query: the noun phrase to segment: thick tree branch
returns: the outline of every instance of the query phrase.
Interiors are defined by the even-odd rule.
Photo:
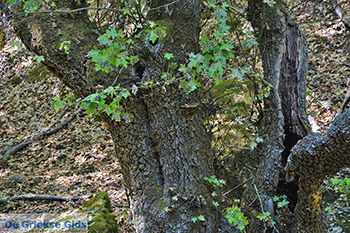
[[[350,87],[349,87],[342,103],[341,108],[338,113],[337,115],[338,115],[343,112],[344,112],[347,106],[350,102]]]
[[[93,71],[94,64],[86,62],[86,56],[93,46],[97,43],[98,33],[94,24],[90,21],[86,11],[75,11],[80,9],[74,5],[74,1],[62,0],[57,3],[60,9],[69,9],[65,11],[73,11],[73,13],[56,15],[52,14],[35,14],[28,17],[20,12],[11,12],[4,7],[8,3],[5,1],[0,1],[0,6],[5,9],[5,17],[10,17],[12,21],[16,22],[15,30],[22,41],[28,49],[38,55],[43,55],[46,60],[42,63],[59,78],[63,81],[64,84],[72,89],[77,96],[84,97],[96,91],[95,85],[97,80],[103,80],[107,74],[101,74],[100,78],[97,73]],[[60,50],[60,44],[65,41],[71,41],[69,48],[69,53]]]
[[[297,219],[295,229],[296,232],[315,232],[315,228],[319,232],[323,232],[324,228],[320,223],[322,218],[321,209],[321,189],[322,183],[326,176],[331,176],[343,168],[350,167],[350,110],[338,116],[334,121],[324,137],[317,133],[313,133],[299,141],[293,148],[289,157],[286,169],[287,180],[291,181],[295,178],[299,178],[298,197],[298,203],[296,207],[295,214]]]
[[[301,32],[298,25],[293,22],[289,17],[284,8],[276,6],[271,7],[259,0],[248,0],[247,16],[254,28],[258,29],[258,37],[259,49],[261,54],[264,72],[264,78],[271,86],[270,96],[264,100],[263,116],[259,126],[259,135],[263,136],[264,142],[260,144],[257,150],[261,160],[253,182],[259,190],[261,202],[264,210],[276,215],[272,198],[275,195],[287,195],[290,202],[289,208],[293,210],[298,198],[296,193],[297,187],[297,183],[288,183],[286,182],[283,168],[287,162],[287,158],[293,145],[300,139],[307,135],[309,131],[308,123],[305,117],[305,88],[307,69],[307,52],[306,41]],[[255,209],[259,207],[255,200],[257,194],[249,185],[243,196],[244,200],[248,203],[255,201]],[[248,226],[252,232],[263,232],[265,227],[252,216],[250,223],[255,222]]]
[[[323,178],[328,175],[332,175],[341,169],[350,166],[350,110],[348,110],[336,118],[329,129],[326,135],[322,137],[319,133],[313,133],[299,141],[293,148],[291,154],[288,159],[288,163],[286,168],[288,180],[292,180],[296,175],[301,176],[311,176],[317,178]]]

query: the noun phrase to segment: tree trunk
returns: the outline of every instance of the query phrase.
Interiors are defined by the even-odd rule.
[[[114,140],[116,154],[119,159],[122,172],[128,191],[132,216],[136,221],[135,227],[137,232],[216,232],[219,228],[219,212],[212,204],[211,191],[204,178],[214,174],[211,144],[211,135],[202,123],[209,118],[208,109],[202,102],[204,94],[199,91],[187,95],[176,83],[164,87],[157,82],[167,65],[164,56],[164,52],[170,52],[174,54],[176,61],[184,61],[188,53],[197,51],[200,28],[200,0],[181,0],[174,3],[154,0],[150,2],[151,9],[149,15],[152,20],[166,27],[166,36],[155,43],[151,43],[143,38],[139,50],[139,63],[134,68],[141,81],[155,80],[154,85],[139,88],[137,94],[128,98],[124,103],[128,112],[134,115],[130,120],[113,121],[108,120],[108,128]],[[95,84],[110,85],[115,78],[114,74],[95,73],[84,59],[88,52],[97,42],[96,28],[89,20],[86,12],[67,14],[39,14],[18,24],[16,28],[23,41],[29,49],[39,55],[45,55],[45,64],[78,95],[85,96],[95,92]],[[61,0],[56,3],[59,8],[75,9],[74,1]],[[68,55],[58,49],[61,42],[71,39],[70,51]],[[205,221],[194,222],[190,219],[201,215],[205,216]],[[23,19],[23,15],[15,17],[17,21]],[[132,84],[131,76],[128,84]],[[81,1],[84,6],[86,1]],[[3,0],[2,5],[7,3]]]
[[[335,120],[325,137],[315,134],[308,135],[310,130],[305,113],[305,89],[307,70],[307,49],[305,39],[297,25],[291,21],[286,12],[279,6],[270,7],[261,0],[249,0],[248,16],[254,28],[258,28],[259,36],[258,40],[263,64],[265,80],[272,85],[271,94],[264,103],[263,119],[260,124],[259,132],[264,138],[264,143],[259,147],[257,152],[263,159],[258,169],[253,183],[258,191],[252,187],[248,187],[243,196],[247,203],[255,202],[255,208],[268,212],[276,214],[276,206],[271,199],[275,195],[287,195],[289,202],[288,209],[283,209],[279,215],[276,227],[280,232],[300,232],[315,233],[324,232],[326,228],[323,223],[320,206],[322,197],[320,189],[325,175],[331,175],[349,165],[349,146],[349,111]],[[273,230],[252,218],[249,232],[269,232]],[[336,161],[334,156],[339,157]],[[261,202],[255,201],[260,198]]]
[[[136,222],[136,232],[215,232],[218,228],[219,212],[214,209],[211,203],[210,191],[204,182],[204,177],[214,174],[213,165],[213,157],[210,146],[211,142],[211,135],[202,124],[208,117],[208,109],[202,102],[204,95],[200,92],[186,95],[184,91],[178,88],[178,82],[168,86],[154,85],[140,89],[136,96],[128,100],[128,109],[133,115],[133,119],[129,122],[113,122],[109,127],[115,143],[116,153],[120,161],[125,181],[129,191],[131,211]],[[198,44],[201,1],[182,0],[165,8],[164,1],[151,1],[151,11],[149,15],[153,20],[167,27],[167,36],[154,44],[147,44],[142,53],[140,63],[144,71],[141,76],[141,80],[159,79],[162,71],[166,65],[163,58],[164,51],[173,53],[177,61],[184,61],[188,53],[198,51]],[[206,220],[193,223],[191,219],[203,214]],[[158,51],[152,50],[151,46],[158,47]]]
[[[209,116],[208,107],[203,103],[204,95],[200,90],[187,95],[178,87],[178,83],[162,86],[159,81],[162,73],[167,67],[167,61],[163,58],[165,52],[173,53],[177,62],[184,62],[188,53],[198,51],[199,24],[201,0],[190,0],[168,1],[152,0],[148,18],[167,28],[166,36],[153,43],[142,37],[137,50],[140,59],[139,63],[129,69],[136,71],[136,78],[132,71],[124,73],[123,81],[127,80],[128,87],[136,82],[135,78],[144,82],[154,80],[154,85],[140,87],[138,92],[123,102],[128,112],[133,113],[133,118],[119,121],[106,120],[114,141],[116,154],[119,159],[124,179],[127,186],[131,209],[137,232],[220,232],[221,217],[212,204],[211,188],[205,183],[204,178],[214,174],[211,146],[211,135],[202,124]],[[341,168],[350,165],[349,144],[350,111],[337,117],[324,138],[314,133],[308,136],[310,130],[305,115],[305,80],[307,72],[307,57],[305,40],[298,27],[279,6],[269,7],[260,0],[249,0],[248,15],[251,22],[259,32],[258,40],[264,69],[265,81],[271,85],[271,95],[265,100],[263,115],[259,127],[259,133],[264,139],[264,143],[259,146],[257,152],[261,159],[253,184],[247,188],[243,196],[247,204],[254,203],[254,207],[275,214],[275,206],[272,200],[273,195],[286,194],[290,202],[289,207],[280,217],[276,226],[282,232],[322,232],[320,204],[321,197],[320,187],[325,176],[333,174]],[[93,71],[93,64],[86,61],[86,55],[96,42],[98,35],[95,25],[91,23],[85,11],[66,14],[40,14],[27,18],[23,14],[12,17],[17,21],[24,20],[15,27],[28,49],[39,55],[45,55],[45,65],[79,96],[84,97],[96,91],[98,84],[106,87],[112,84],[118,74],[114,72],[107,74]],[[249,225],[249,232],[263,232],[272,230],[252,218]],[[75,1],[61,0],[55,2],[59,9],[75,9]],[[69,55],[59,49],[60,43],[71,39]],[[194,223],[190,220],[203,214],[205,220]],[[2,9],[8,2],[4,0],[0,1]],[[79,1],[82,6],[86,6],[86,1]]]
[[[110,127],[115,144],[116,152],[119,159],[126,184],[129,192],[131,209],[133,216],[137,221],[135,225],[137,232],[214,232],[218,216],[216,210],[210,208],[211,204],[208,187],[204,183],[204,177],[213,173],[210,143],[210,134],[206,132],[202,123],[208,116],[198,97],[194,96],[187,98],[175,87],[167,88],[165,93],[160,86],[147,90],[141,90],[135,98],[130,99],[129,109],[134,116],[130,123],[120,122],[113,123]],[[199,103],[198,107],[191,112],[187,112],[181,108],[185,104]],[[193,224],[190,219],[204,214],[206,221]]]

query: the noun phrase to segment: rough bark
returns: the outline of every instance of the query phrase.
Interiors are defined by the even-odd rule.
[[[257,208],[266,212],[275,213],[274,204],[272,200],[272,196],[286,194],[290,203],[289,207],[292,212],[297,202],[297,193],[298,186],[297,182],[287,182],[285,178],[285,174],[283,169],[287,162],[287,158],[291,149],[298,141],[309,133],[309,129],[305,114],[305,88],[307,69],[307,49],[305,39],[301,33],[299,27],[291,21],[286,13],[277,6],[273,7],[269,7],[260,0],[249,0],[248,17],[254,27],[258,28],[259,34],[258,40],[264,71],[265,80],[272,86],[270,96],[265,100],[262,120],[259,125],[259,134],[263,136],[264,140],[263,144],[259,147],[257,152],[262,159],[257,171],[253,183],[257,188],[261,198],[262,203],[257,202],[257,192],[251,186],[246,190],[243,197],[248,204],[255,201],[256,205],[262,205]],[[268,226],[263,226],[262,222],[256,222],[250,225],[250,232],[263,232],[268,230]],[[287,223],[281,220],[278,226],[280,230],[285,227]]]
[[[119,158],[130,198],[130,204],[133,216],[138,221],[135,225],[137,232],[215,232],[218,228],[219,214],[212,206],[209,187],[204,183],[204,177],[214,173],[213,168],[213,159],[210,146],[211,137],[201,122],[208,118],[207,108],[202,102],[203,94],[199,92],[187,95],[178,88],[178,82],[168,86],[156,85],[149,87],[141,88],[135,97],[131,98],[127,105],[134,118],[129,122],[113,122],[110,127],[115,143],[116,153]],[[188,52],[195,52],[198,48],[198,44],[200,12],[200,1],[183,1],[165,6],[168,2],[160,1],[151,1],[151,12],[149,17],[167,28],[167,36],[155,44],[145,43],[142,50],[140,64],[144,70],[140,77],[141,80],[159,79],[162,71],[166,65],[162,56],[165,52],[173,52],[177,61],[184,61]],[[206,221],[193,223],[191,219],[200,215],[204,215]]]
[[[286,168],[288,180],[299,179],[298,202],[295,211],[295,215],[297,219],[296,223],[294,227],[295,232],[324,232],[325,230],[320,223],[322,221],[321,202],[322,198],[321,193],[321,189],[322,183],[326,176],[331,176],[343,168],[350,167],[350,109],[336,118],[328,130],[325,136],[315,133],[309,135],[298,142],[293,148],[291,154],[288,159],[288,163]]]
[[[284,136],[283,130],[284,124],[284,117],[282,112],[281,97],[278,88],[280,81],[280,67],[283,59],[282,55],[285,50],[285,23],[276,24],[275,22],[264,22],[268,23],[269,31],[263,23],[266,16],[265,13],[267,7],[262,4],[262,1],[256,0],[250,0],[248,7],[248,17],[254,27],[258,28],[261,33],[261,37],[259,41],[264,71],[265,80],[271,85],[270,97],[265,100],[263,116],[259,128],[259,133],[264,139],[263,145],[260,145],[258,153],[261,160],[252,185],[247,188],[243,195],[243,200],[247,203],[255,202],[257,209],[262,209],[266,212],[274,213],[272,197],[276,193],[279,177],[280,162],[281,154],[284,148],[283,144]],[[249,227],[249,232],[262,232],[266,231],[266,227],[253,218]],[[274,17],[285,21],[283,14],[279,11],[272,11],[266,14],[274,14]],[[262,208],[259,204],[256,191],[253,186],[255,184],[260,194]]]
[[[116,154],[119,159],[123,175],[128,191],[132,216],[136,221],[136,232],[215,232],[219,230],[219,212],[211,203],[211,190],[203,178],[214,174],[211,148],[211,135],[202,124],[208,117],[208,108],[201,102],[205,94],[198,91],[188,95],[178,87],[178,83],[166,86],[156,83],[167,65],[164,59],[164,52],[174,53],[176,61],[184,61],[188,53],[197,51],[198,45],[201,0],[180,0],[175,2],[151,1],[149,17],[166,28],[167,36],[153,44],[142,38],[137,49],[140,60],[136,67],[131,67],[136,73],[138,80],[133,77],[122,77],[129,80],[126,85],[155,79],[155,85],[140,88],[136,95],[130,97],[123,102],[127,111],[134,115],[130,120],[113,121],[107,120],[109,130],[114,140]],[[116,77],[112,74],[98,76],[83,59],[95,43],[98,35],[85,12],[71,14],[45,15],[39,14],[17,25],[17,31],[28,48],[39,55],[45,55],[45,64],[60,78],[80,96],[85,96],[95,91],[96,84],[109,85]],[[75,9],[74,1],[55,1],[58,8]],[[70,54],[68,55],[58,49],[61,42],[71,39]],[[191,219],[203,214],[206,220],[193,223]],[[15,20],[21,20],[22,16],[16,16]],[[7,2],[2,0],[3,6]]]
[[[86,96],[96,91],[90,80],[93,73],[86,73],[87,68],[85,64],[85,57],[96,42],[98,36],[95,25],[90,22],[86,12],[78,12],[70,14],[41,14],[29,15],[19,14],[15,12],[9,12],[7,9],[8,22],[14,21],[23,23],[16,23],[15,28],[17,33],[28,49],[38,55],[44,55],[45,61],[43,62],[49,70],[53,72],[58,77],[79,96]],[[56,2],[58,9],[72,9],[77,8],[73,1],[64,0]],[[63,51],[59,50],[60,44],[65,41],[71,41],[69,48],[69,55]],[[1,1],[1,8],[6,9],[7,1]]]
[[[136,232],[214,232],[217,213],[203,202],[210,202],[209,191],[203,182],[204,177],[212,172],[212,163],[210,157],[210,139],[202,123],[206,116],[199,99],[192,96],[187,98],[175,87],[167,88],[166,92],[162,91],[162,87],[153,87],[155,88],[140,91],[139,95],[129,103],[130,109],[134,116],[130,123],[119,122],[112,125],[112,133],[115,144],[116,152],[119,157],[126,184],[129,188],[130,204],[133,216],[137,220],[136,227]],[[207,222],[192,224],[191,218],[204,214]],[[199,103],[197,108],[188,112],[181,107],[186,104]]]
[[[286,194],[290,203],[287,210],[280,215],[276,226],[280,232],[322,233],[326,231],[321,212],[321,185],[326,176],[333,175],[342,168],[350,166],[349,158],[350,136],[350,110],[337,117],[327,132],[326,136],[314,133],[307,136],[310,131],[305,115],[305,83],[307,71],[307,55],[305,39],[297,25],[292,22],[284,11],[277,6],[271,8],[257,0],[249,0],[248,16],[254,27],[259,29],[259,43],[266,81],[272,85],[271,96],[264,102],[264,114],[259,133],[263,135],[265,140],[258,153],[263,159],[256,174],[254,182],[259,190],[264,211],[274,212],[271,196],[275,194],[279,195]],[[260,223],[256,223],[250,228],[251,232],[262,232],[269,230]],[[246,200],[255,201],[256,192],[250,188],[245,193]]]

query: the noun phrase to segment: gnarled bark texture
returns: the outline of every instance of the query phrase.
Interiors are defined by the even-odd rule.
[[[112,122],[110,127],[115,143],[116,152],[120,159],[123,174],[129,191],[131,208],[134,217],[137,221],[136,225],[136,232],[214,232],[218,227],[219,217],[217,211],[204,202],[210,203],[210,192],[204,181],[204,177],[214,173],[210,142],[211,137],[201,122],[208,118],[207,107],[201,102],[203,95],[199,92],[186,95],[176,84],[167,86],[154,85],[140,89],[136,96],[128,101],[128,109],[134,116],[130,122]],[[188,52],[195,52],[198,48],[198,43],[201,1],[188,1],[183,0],[165,7],[166,1],[151,1],[151,10],[149,16],[167,29],[167,36],[156,43],[145,43],[140,58],[140,64],[144,70],[140,77],[141,80],[160,80],[161,72],[166,66],[163,56],[164,52],[172,52],[178,61],[184,61]],[[207,221],[194,223],[190,219],[203,214]]]
[[[84,63],[84,58],[96,43],[98,36],[95,25],[90,21],[86,12],[80,12],[69,14],[35,14],[27,16],[20,13],[12,12],[7,12],[8,22],[15,22],[15,28],[18,35],[29,50],[34,52],[39,55],[43,55],[45,60],[43,63],[58,77],[79,96],[86,96],[96,91],[89,79],[91,75],[86,72],[86,67]],[[75,6],[74,1],[62,0],[64,1],[56,1],[56,4],[59,9],[73,9]],[[60,44],[65,41],[71,41],[69,48],[69,55],[60,49]],[[1,8],[6,10],[7,1],[1,1]],[[18,4],[20,9],[20,4]]]
[[[200,100],[194,96],[187,98],[175,87],[167,88],[166,93],[160,86],[143,90],[128,104],[130,111],[134,116],[130,123],[119,122],[114,123],[111,130],[115,144],[116,152],[119,157],[125,181],[129,190],[131,209],[136,220],[137,232],[215,232],[217,215],[214,210],[209,209],[204,203],[210,200],[208,187],[203,184],[204,177],[212,172],[212,164],[210,158],[210,139],[202,123],[206,117],[202,103],[191,112],[186,112],[186,109],[182,110],[182,105],[194,103],[198,104]],[[205,215],[206,222],[193,224],[190,219],[200,215]]]
[[[334,175],[338,171],[343,168],[350,167],[350,110],[338,116],[334,121],[328,130],[325,136],[315,133],[309,135],[298,142],[293,148],[286,167],[287,175],[288,180],[298,179],[299,186],[298,189],[298,202],[295,211],[296,220],[294,227],[294,232],[324,232],[325,230],[320,223],[322,219],[321,204],[321,190],[322,182],[326,176]]]
[[[187,95],[175,84],[163,86],[157,82],[168,64],[164,59],[164,51],[173,53],[176,61],[185,61],[187,54],[198,50],[199,25],[201,0],[188,0],[168,1],[152,0],[150,4],[149,18],[167,28],[167,36],[153,43],[142,37],[135,49],[140,59],[137,65],[121,75],[122,85],[129,86],[154,79],[154,85],[140,87],[138,92],[123,102],[128,112],[133,114],[133,119],[118,121],[106,120],[114,141],[116,154],[120,161],[122,171],[128,190],[131,208],[137,232],[220,232],[220,217],[218,212],[211,204],[211,191],[204,181],[204,177],[214,174],[212,153],[210,147],[211,135],[202,124],[208,117],[208,109],[202,101],[204,94],[199,91]],[[339,116],[324,137],[313,134],[307,136],[309,129],[305,115],[305,80],[307,68],[307,57],[305,40],[298,27],[279,6],[269,7],[260,0],[249,0],[248,16],[254,27],[260,31],[258,40],[264,69],[265,81],[271,84],[271,95],[265,100],[263,115],[259,127],[259,133],[264,139],[264,143],[259,146],[257,152],[261,159],[253,184],[245,192],[243,197],[247,204],[254,203],[255,207],[266,212],[275,213],[272,197],[277,194],[287,194],[290,203],[289,210],[279,219],[277,227],[280,232],[322,232],[320,206],[320,186],[325,176],[333,174],[341,168],[349,165],[350,111]],[[93,64],[87,60],[86,55],[96,42],[98,35],[95,25],[91,23],[85,11],[68,14],[36,14],[29,18],[22,14],[16,15],[10,18],[21,22],[16,25],[16,29],[26,46],[37,54],[46,56],[44,64],[78,95],[83,97],[95,92],[98,84],[106,87],[114,82],[117,72],[106,74],[93,71]],[[249,232],[262,232],[271,230],[252,219],[249,225]],[[59,9],[75,9],[77,1],[61,0],[55,2]],[[71,41],[69,54],[59,50],[60,44],[67,39]],[[193,223],[191,219],[203,214],[206,220]],[[0,0],[2,9],[7,4],[7,0]],[[87,5],[86,1],[79,1],[82,7]],[[286,170],[289,178],[296,178],[286,180],[285,175]]]
[[[201,0],[155,1],[150,1],[151,9],[148,16],[167,29],[166,37],[154,43],[142,38],[136,49],[140,59],[136,67],[130,67],[134,76],[121,78],[129,86],[150,80],[156,80],[153,85],[139,88],[138,92],[123,102],[128,112],[134,114],[131,120],[112,121],[108,120],[108,128],[114,140],[116,154],[119,159],[123,175],[128,191],[133,217],[136,221],[135,227],[137,232],[215,232],[219,230],[219,211],[211,205],[211,191],[203,178],[214,174],[211,148],[211,135],[202,124],[208,117],[208,108],[201,102],[204,96],[200,91],[187,95],[178,87],[178,83],[166,86],[157,83],[167,64],[164,58],[164,52],[173,52],[176,61],[184,61],[188,53],[198,51],[199,26]],[[68,14],[37,14],[32,18],[24,20],[16,26],[20,36],[28,48],[37,54],[45,56],[45,64],[60,78],[80,96],[85,96],[94,92],[97,85],[108,86],[115,80],[115,74],[104,74],[94,72],[90,63],[85,61],[87,53],[97,42],[98,35],[95,26],[90,22],[86,12]],[[75,1],[61,0],[55,2],[59,9],[75,9]],[[60,43],[71,39],[70,51],[68,55],[59,50]],[[190,220],[202,214],[206,220],[194,223]],[[19,15],[13,18],[20,21],[25,16]],[[1,1],[3,7],[7,1]],[[81,1],[84,7],[87,1]]]
[[[254,27],[258,28],[259,34],[258,42],[263,64],[265,80],[272,86],[270,96],[265,100],[263,116],[259,126],[259,134],[263,136],[264,140],[263,144],[259,147],[257,152],[262,159],[256,174],[256,177],[253,183],[257,188],[258,192],[252,187],[248,188],[244,194],[244,198],[249,203],[255,200],[259,195],[262,203],[256,202],[257,208],[266,212],[275,213],[272,197],[277,194],[286,194],[290,203],[289,207],[293,210],[297,200],[297,182],[289,183],[285,180],[285,176],[283,168],[286,164],[290,150],[297,142],[300,139],[307,135],[309,131],[305,114],[305,87],[307,68],[307,52],[305,40],[296,24],[292,23],[285,12],[277,7],[270,8],[259,0],[249,0],[248,17]],[[269,229],[261,223],[257,222],[251,225],[251,232],[262,232]],[[281,219],[279,229],[283,228],[287,223],[282,223]]]
[[[315,133],[308,136],[310,130],[305,115],[305,88],[307,69],[307,49],[305,40],[298,26],[290,20],[287,13],[279,6],[269,7],[260,0],[249,0],[248,15],[250,21],[259,32],[259,46],[263,63],[265,80],[272,85],[271,95],[264,103],[263,119],[260,124],[259,132],[264,138],[264,143],[257,149],[262,161],[257,171],[254,183],[257,188],[258,192],[251,187],[247,189],[243,197],[249,203],[255,201],[256,207],[264,211],[275,212],[272,196],[286,194],[290,203],[279,217],[276,227],[280,232],[300,232],[315,233],[324,232],[326,228],[323,223],[320,206],[321,202],[321,189],[322,182],[326,175],[331,175],[343,168],[349,166],[349,148],[349,111],[335,120],[324,138]],[[250,225],[250,232],[268,232],[269,228],[257,222]],[[261,203],[256,201],[260,195]]]

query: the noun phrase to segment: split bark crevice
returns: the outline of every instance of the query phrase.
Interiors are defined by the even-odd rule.
[[[200,90],[187,95],[175,84],[163,87],[159,85],[142,88],[122,103],[133,116],[131,120],[113,121],[106,119],[115,145],[115,149],[130,197],[130,208],[136,223],[136,232],[216,232],[221,224],[219,211],[212,206],[211,188],[204,182],[204,177],[214,175],[211,135],[202,124],[209,116],[208,108],[201,102],[205,95]],[[286,194],[293,201],[289,213],[284,213],[296,224],[284,222],[278,226],[281,232],[321,232],[320,197],[320,186],[324,177],[332,174],[341,168],[348,165],[350,147],[349,111],[337,118],[325,137],[313,134],[307,136],[309,129],[305,115],[305,78],[307,71],[307,62],[305,41],[297,25],[291,22],[286,13],[279,6],[269,7],[260,0],[249,0],[248,15],[253,26],[259,30],[259,43],[266,82],[272,85],[270,96],[265,100],[263,115],[259,127],[259,133],[264,139],[257,152],[261,160],[252,186],[245,191],[243,198],[247,203],[255,202],[260,210],[256,195],[259,194],[264,211],[274,214],[275,208],[272,198],[277,192],[284,193],[285,189],[293,187],[292,192]],[[115,74],[105,74],[93,72],[94,64],[86,62],[86,55],[95,43],[98,36],[95,25],[90,22],[85,11],[78,14],[53,16],[40,14],[18,25],[16,29],[26,46],[38,55],[46,55],[44,64],[79,95],[83,97],[95,92],[97,84],[104,86],[110,85],[115,79]],[[161,73],[166,65],[163,52],[173,52],[177,61],[186,60],[187,53],[198,51],[200,8],[201,0],[178,0],[164,8],[164,1],[154,0],[150,4],[154,10],[150,14],[153,20],[167,28],[167,36],[150,47],[142,47],[140,51],[140,64],[143,68],[138,73],[139,79],[147,81],[160,79]],[[249,225],[250,232],[264,232],[272,229],[264,229],[263,223],[252,220]],[[73,38],[69,55],[59,50],[60,43]],[[57,2],[60,8],[75,8],[73,1],[63,0]],[[193,223],[191,219],[204,214],[206,221]],[[290,177],[295,176],[295,183],[289,183],[292,179],[285,179],[284,172]],[[130,77],[125,77],[129,84],[135,81]],[[188,105],[197,106],[193,108],[183,108]],[[0,1],[2,7],[8,2]],[[155,47],[160,49],[150,51]],[[19,16],[16,20],[24,19]]]
[[[215,232],[220,226],[220,213],[212,204],[211,188],[203,178],[214,175],[211,147],[211,135],[202,123],[209,118],[208,109],[201,102],[205,94],[197,91],[188,95],[175,83],[167,86],[155,85],[139,88],[137,93],[122,101],[127,111],[133,115],[133,119],[117,121],[106,120],[115,145],[115,149],[130,198],[130,210],[136,222],[135,227],[137,232]],[[88,53],[97,42],[96,26],[89,21],[86,11],[78,13],[53,15],[39,14],[17,25],[16,30],[28,48],[38,55],[45,55],[45,64],[69,87],[79,96],[84,97],[96,91],[97,84],[106,87],[115,81],[117,74],[113,73],[106,74],[94,72],[94,63],[85,58]],[[153,8],[148,15],[154,21],[167,29],[166,37],[159,39],[155,45],[141,41],[139,50],[135,49],[140,58],[139,69],[133,67],[139,75],[138,80],[131,76],[118,77],[118,81],[131,87],[134,82],[158,81],[167,65],[164,56],[165,52],[173,53],[176,61],[182,62],[186,60],[189,52],[197,52],[200,27],[201,0],[181,0],[165,8],[164,1],[152,0],[149,5]],[[75,9],[74,1],[63,0],[56,3],[58,8]],[[71,40],[68,55],[59,50],[60,42]],[[191,219],[203,214],[206,220],[193,223]],[[197,106],[193,108],[182,108],[187,105]],[[14,20],[22,20],[19,16]],[[2,1],[2,6],[8,2]]]
[[[288,182],[285,177],[285,173],[284,168],[287,163],[287,159],[293,146],[301,139],[307,135],[310,131],[306,117],[305,106],[305,97],[307,66],[307,50],[306,41],[301,32],[297,24],[293,23],[285,12],[277,6],[270,7],[258,0],[249,0],[248,16],[254,28],[258,28],[259,34],[258,40],[264,71],[264,76],[267,82],[272,85],[270,95],[264,102],[264,114],[259,126],[259,135],[263,136],[264,140],[263,144],[257,149],[262,161],[257,171],[255,180],[253,181],[260,193],[264,210],[273,214],[276,213],[276,207],[271,198],[276,195],[286,195],[290,203],[288,207],[280,215],[279,221],[276,226],[280,232],[290,232],[292,214],[298,201],[298,181]],[[268,232],[272,230],[263,225],[260,221],[254,220],[254,222],[250,228],[250,232]],[[252,188],[248,188],[243,196],[248,203],[254,201],[256,197],[254,190]],[[257,209],[259,204],[255,200]]]
[[[289,208],[279,216],[277,227],[280,232],[320,233],[326,231],[321,212],[321,185],[326,176],[332,175],[343,168],[350,166],[349,153],[350,140],[349,129],[350,110],[337,117],[327,132],[325,137],[315,133],[308,135],[311,131],[305,115],[305,91],[307,68],[307,49],[305,39],[297,24],[293,23],[285,12],[277,6],[272,8],[258,0],[250,0],[248,10],[249,21],[260,31],[259,43],[266,81],[272,85],[271,95],[265,102],[264,108],[269,114],[263,116],[259,133],[267,138],[259,149],[259,153],[263,160],[256,174],[255,184],[258,188],[263,200],[263,205],[266,210],[275,213],[271,199],[274,194],[286,194],[290,203]],[[261,232],[270,231],[257,221],[250,230],[254,232]],[[254,200],[254,193],[251,188],[246,190],[245,195],[246,200]]]

